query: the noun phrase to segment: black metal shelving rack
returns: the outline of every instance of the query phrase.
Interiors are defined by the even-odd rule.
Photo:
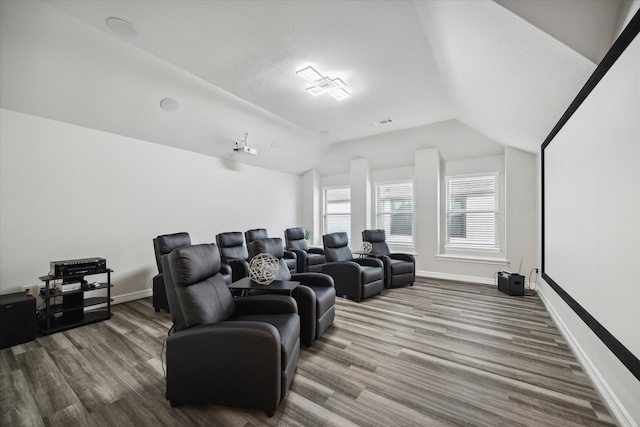
[[[62,279],[48,275],[40,277],[40,280],[45,282],[44,294],[41,293],[44,307],[39,310],[41,322],[40,329],[43,334],[49,334],[108,319],[112,317],[111,308],[111,290],[112,286],[111,281],[111,268],[88,275],[107,274],[107,282],[101,282],[96,288],[74,290],[63,292],[60,285],[69,285],[73,283],[83,283],[84,276],[65,278],[62,284],[55,284]],[[93,293],[102,290],[106,290],[107,296],[98,296],[85,298],[85,293]],[[94,309],[85,311],[85,308],[91,307],[103,305]]]

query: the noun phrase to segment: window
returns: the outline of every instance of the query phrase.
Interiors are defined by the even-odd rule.
[[[499,249],[498,240],[498,173],[468,176],[457,176],[445,177],[446,185],[446,247],[464,249],[480,249],[495,250]]]
[[[350,187],[337,187],[333,188],[324,188],[324,209],[323,213],[324,219],[324,234],[338,232],[346,232],[350,240],[351,215]]]
[[[376,184],[376,228],[385,230],[387,241],[391,243],[413,243],[413,182],[393,182],[391,183],[380,183]]]

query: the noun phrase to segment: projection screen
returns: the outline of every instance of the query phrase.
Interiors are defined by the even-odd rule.
[[[636,37],[640,28],[640,11],[633,18],[542,146],[542,277],[576,313],[631,372],[640,380],[640,279],[637,273],[640,266],[640,37]]]

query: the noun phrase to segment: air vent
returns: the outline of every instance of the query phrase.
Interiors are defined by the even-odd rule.
[[[393,119],[389,118],[390,119],[387,119],[376,121],[373,123],[377,126],[388,125],[393,123]]]

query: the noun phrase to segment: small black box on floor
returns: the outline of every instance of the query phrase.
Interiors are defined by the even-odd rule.
[[[524,276],[515,273],[503,272],[498,272],[498,290],[508,295],[515,296],[524,296]]]
[[[0,295],[0,336],[0,348],[5,348],[34,340],[36,336],[36,301],[35,297],[26,295],[23,291],[18,293]]]

